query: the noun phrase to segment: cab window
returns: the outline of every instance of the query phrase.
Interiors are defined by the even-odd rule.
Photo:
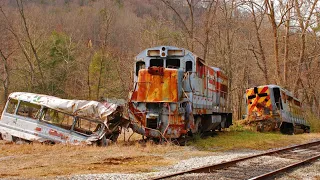
[[[179,69],[180,67],[180,59],[166,59],[166,67],[169,68]]]
[[[138,61],[140,62],[136,62],[136,75],[137,77],[140,69],[144,69],[145,67],[145,62],[143,61]]]
[[[150,67],[154,66],[159,67],[163,67],[164,65],[163,59],[151,59],[150,62]]]
[[[192,72],[192,61],[187,61],[186,64],[186,72]]]

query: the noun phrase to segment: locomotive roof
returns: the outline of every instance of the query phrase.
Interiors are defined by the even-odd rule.
[[[135,61],[141,61],[142,58],[147,56],[147,52],[150,50],[161,50],[163,47],[168,50],[180,50],[184,51],[184,55],[182,56],[191,56],[193,61],[198,58],[203,64],[213,69],[215,70],[213,71],[223,71],[220,68],[212,66],[210,66],[202,59],[198,56],[192,52],[184,48],[181,48],[173,46],[155,46],[157,47],[148,48],[144,50],[141,52],[136,56]],[[158,55],[157,57],[159,57]]]
[[[140,57],[141,58],[146,56],[148,51],[151,50],[162,50],[160,49],[165,48],[167,50],[180,50],[184,51],[184,55],[182,56],[190,55],[194,57],[192,58],[196,58],[198,56],[196,55],[190,51],[186,49],[182,48],[180,48],[173,46],[155,46],[157,47],[148,48],[139,53],[136,57],[136,61],[140,61]]]
[[[278,88],[284,91],[287,95],[292,97],[294,99],[298,101],[301,101],[299,99],[293,96],[292,92],[290,92],[290,91],[286,89],[281,87],[282,86],[272,84],[268,85],[265,85],[255,86],[259,88],[266,87],[266,86],[270,88]],[[250,88],[247,89],[253,89],[254,87]]]

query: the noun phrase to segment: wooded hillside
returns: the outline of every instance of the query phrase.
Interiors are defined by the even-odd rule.
[[[265,84],[278,84],[293,92],[304,103],[306,111],[312,110],[315,115],[320,116],[320,3],[316,0],[160,0],[7,0],[1,0],[0,8],[0,107],[4,105],[6,98],[11,91],[24,91],[47,94],[65,98],[90,99],[97,100],[101,97],[107,97],[126,98],[132,86],[133,57],[146,48],[162,45],[168,45],[182,47],[194,52],[205,60],[209,65],[219,67],[225,71],[229,78],[230,101],[235,117],[240,117],[244,91],[249,87]]]

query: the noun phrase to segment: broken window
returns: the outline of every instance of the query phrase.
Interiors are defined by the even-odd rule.
[[[140,62],[136,62],[136,75],[137,77],[140,69],[144,69],[145,67],[145,62],[143,61],[138,61]]]
[[[192,72],[193,70],[192,65],[192,61],[187,61],[186,64],[186,72]]]
[[[40,115],[41,107],[40,105],[36,105],[28,102],[21,101],[18,108],[17,114],[21,116],[27,117],[29,118],[38,119],[39,115]]]
[[[101,123],[96,122],[81,118],[77,118],[77,120],[73,130],[82,134],[86,135],[90,135],[96,132],[100,132],[101,131],[103,127]]]
[[[10,99],[8,104],[6,108],[6,111],[5,112],[12,114],[14,114],[17,106],[18,104],[18,100],[12,99]]]
[[[46,108],[44,111],[44,116],[43,114],[42,120],[48,123],[56,125],[65,129],[70,130],[72,126],[74,119],[74,117],[58,111],[52,109]]]
[[[166,62],[166,67],[169,68],[179,69],[180,67],[180,59],[167,59]]]
[[[164,64],[162,63],[164,63],[163,60],[164,59],[150,59],[150,67],[154,66],[159,67],[163,67]]]
[[[283,109],[282,104],[280,92],[280,89],[278,88],[273,88],[273,92],[275,101],[275,103],[278,109]]]

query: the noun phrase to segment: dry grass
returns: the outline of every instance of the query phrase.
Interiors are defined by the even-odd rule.
[[[141,139],[140,135],[134,134],[131,138],[131,142],[123,142],[124,136],[121,136],[118,143],[107,147],[83,146],[61,145],[63,144],[51,145],[44,145],[39,143],[18,145],[16,144],[8,144],[0,140],[0,178],[10,178],[14,177],[23,178],[54,177],[53,176],[98,173],[112,173],[116,172],[129,173],[147,172],[154,171],[155,167],[172,165],[183,159],[199,156],[214,155],[212,151],[216,151],[240,149],[266,149],[276,147],[281,147],[296,143],[300,143],[308,141],[312,139],[320,139],[320,134],[305,134],[290,136],[283,135],[276,133],[258,133],[239,128],[235,128],[233,131],[220,133],[216,136],[205,139],[199,139],[190,146],[182,147],[169,144],[159,145],[148,143],[140,144],[133,139]],[[126,141],[132,133],[126,133]],[[197,147],[203,151],[196,150],[193,146]]]
[[[131,145],[125,145],[122,143],[115,144],[108,147],[80,146],[63,145],[59,144],[57,145],[27,144],[21,145],[4,143],[4,141],[0,141],[0,178],[8,177],[31,178],[50,176],[96,173],[104,173],[119,172],[123,173],[146,172],[153,171],[154,167],[171,165],[182,159],[194,156],[200,156],[207,155],[207,152],[194,151],[190,151],[188,147],[182,147],[171,145],[157,145],[150,143],[143,144],[135,143],[131,143]]]
[[[0,146],[1,155],[0,156],[0,177],[12,177],[16,176],[23,177],[33,177],[50,176],[76,174],[96,173],[107,172],[146,172],[151,171],[152,167],[173,164],[175,161],[168,158],[164,158],[160,155],[168,151],[174,151],[177,147],[169,146],[159,146],[147,144],[143,146],[139,145],[124,146],[114,145],[105,148],[101,147],[78,146],[56,145],[52,146],[48,145],[36,144],[25,145],[7,144],[2,143]]]
[[[311,128],[311,132],[318,132],[319,134],[320,130],[320,121],[319,117],[316,116],[313,112],[309,111],[308,111],[305,113],[306,119],[309,123]]]
[[[320,133],[301,134],[295,135],[285,135],[278,133],[274,132],[266,133],[261,133],[253,131],[247,130],[238,131],[220,132],[216,136],[203,139],[196,138],[196,141],[192,142],[191,144],[203,150],[218,151],[232,150],[241,149],[246,149],[265,150],[273,148],[281,147],[308,142],[316,139],[320,140]]]

